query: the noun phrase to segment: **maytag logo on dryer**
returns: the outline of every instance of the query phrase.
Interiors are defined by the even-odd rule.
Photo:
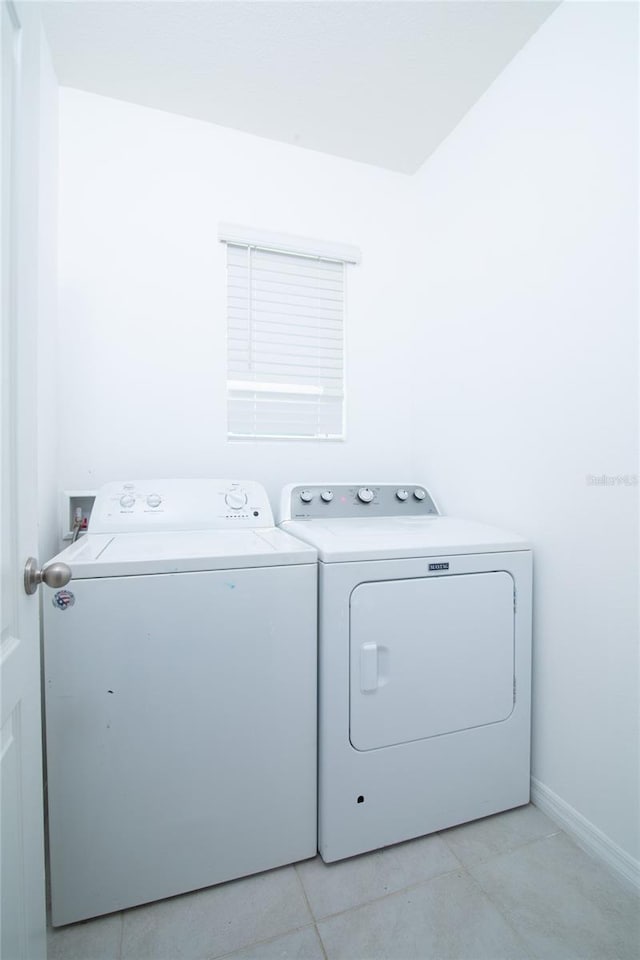
[[[433,563],[429,563],[428,567],[429,571],[440,571],[449,570],[449,566],[450,566],[449,562],[435,562]]]

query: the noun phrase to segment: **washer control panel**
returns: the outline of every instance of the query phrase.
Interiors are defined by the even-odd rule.
[[[271,527],[275,524],[266,491],[261,485],[253,481],[195,479],[191,480],[162,480],[113,482],[104,485],[97,493],[89,525],[89,533],[112,533],[160,531],[183,531],[203,529],[222,529]]]
[[[281,519],[306,519],[335,518],[421,516],[438,515],[439,511],[428,491],[422,484],[292,484],[284,488],[281,505]]]

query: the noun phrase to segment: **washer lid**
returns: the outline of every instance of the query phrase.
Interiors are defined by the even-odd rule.
[[[316,550],[274,527],[255,530],[246,529],[139,533],[112,535],[104,534],[88,534],[60,553],[54,560],[60,560],[71,567],[73,580],[106,577],[158,574],[316,563]]]
[[[329,520],[286,521],[281,524],[282,528],[316,548],[321,561],[326,563],[362,560],[374,560],[528,550],[530,545],[520,536],[488,525],[455,518],[439,516],[430,517],[413,516],[409,517],[356,518]]]

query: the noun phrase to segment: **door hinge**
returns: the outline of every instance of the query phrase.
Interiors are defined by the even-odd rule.
[[[514,676],[513,683],[513,702],[515,705],[516,699],[516,680]]]
[[[513,607],[515,613],[517,609],[517,603],[516,592],[514,589],[513,598]]]

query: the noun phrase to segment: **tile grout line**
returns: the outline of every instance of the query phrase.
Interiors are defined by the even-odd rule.
[[[296,864],[294,863],[289,865],[293,870],[302,892],[303,898],[308,910],[310,919],[305,923],[284,930],[272,936],[266,937],[251,941],[230,951],[220,954],[218,953],[206,956],[205,960],[224,960],[224,958],[233,956],[236,953],[258,945],[271,942],[289,934],[294,933],[309,927],[315,927],[315,918],[306,894],[304,887],[296,869]],[[324,954],[324,946],[322,945],[323,952]]]
[[[118,960],[122,960],[123,949],[124,945],[124,934],[125,914],[124,910],[120,912],[121,925],[120,928],[119,946],[118,955]]]
[[[459,857],[455,851],[450,845],[447,841],[442,832],[437,832],[437,836],[442,840],[446,847],[446,848],[460,865],[460,867],[464,869],[464,865]]]
[[[317,919],[316,923],[320,923],[325,921],[363,908],[375,903],[378,903],[391,897],[413,890],[417,887],[435,882],[460,872],[461,869],[464,872],[464,867],[460,866],[432,877],[415,882],[381,895],[372,898],[348,908],[327,914]]]
[[[236,954],[247,950],[256,946],[273,942],[285,936],[310,928],[315,928],[315,923],[313,921],[288,929],[275,935],[250,942],[231,951],[221,954],[212,954],[200,960],[225,960],[236,955]]]
[[[464,869],[471,880],[479,889],[497,911],[515,935],[528,956],[533,958],[528,945],[515,926],[509,914],[493,897],[485,887],[480,879],[475,877],[468,868]],[[537,838],[529,840],[512,849],[485,860],[481,860],[470,867],[480,867],[542,842],[565,833],[561,828],[553,832]]]
[[[322,953],[325,960],[329,960],[326,948],[322,936],[318,927],[317,923],[314,923],[314,928],[319,942],[321,946]]]
[[[437,833],[447,845],[447,847],[460,863],[463,868],[467,870],[467,866],[473,867],[483,865],[504,856],[514,853],[531,845],[565,833],[561,828],[550,833],[523,841],[509,849],[492,855],[486,858],[482,858],[473,863],[466,865],[458,856],[445,837],[442,833]],[[471,824],[476,821],[470,821]]]
[[[304,884],[300,875],[297,869],[297,863],[292,864],[293,869],[304,899],[310,914],[315,923],[315,915],[312,908],[309,900],[307,894]],[[307,861],[298,861],[302,863]]]
[[[530,952],[529,947],[514,925],[509,916],[503,910],[493,899],[489,893],[485,890],[480,881],[475,878],[472,874],[464,870],[472,884],[476,886],[498,913],[503,920],[514,935],[517,941],[522,947],[527,957],[531,958],[531,960],[535,960],[535,956]]]
[[[320,944],[324,960],[328,960],[328,956],[326,950],[323,940],[317,925],[317,919],[310,903],[305,886],[297,869],[297,864],[293,863],[293,868],[295,873],[309,911],[311,916],[313,919],[313,925]]]
[[[380,902],[394,896],[411,891],[421,886],[425,886],[442,879],[462,873],[480,892],[496,910],[523,949],[527,957],[534,959],[523,939],[508,917],[475,877],[468,871],[464,864],[460,863],[459,867],[453,870],[447,871],[434,877],[411,884],[377,897],[371,899],[347,909],[326,915],[316,920],[315,925],[320,940],[325,958],[328,958],[321,932],[318,927],[319,923],[336,918]],[[520,846],[528,846],[538,841],[531,841]],[[538,839],[547,839],[546,836]],[[556,836],[555,833],[548,836]]]
[[[293,863],[293,868],[295,873],[310,914],[313,919],[314,927],[319,940],[324,958],[328,960],[328,959],[324,943],[317,925],[317,919],[314,911],[312,907],[305,887],[301,877],[297,869],[297,864]]]
[[[459,866],[432,877],[414,882],[379,896],[374,897],[354,906],[318,917],[313,910],[296,863],[291,864],[308,910],[310,918],[308,922],[284,930],[273,936],[252,941],[228,953],[207,955],[206,960],[221,960],[247,948],[269,942],[312,926],[317,934],[325,960],[329,960],[318,924],[324,921],[353,912],[369,905],[380,902],[392,896],[410,891],[420,886],[425,885],[452,875],[461,871],[481,890],[522,944],[529,956],[529,951],[508,917],[485,889],[480,881],[476,879],[470,871],[469,867],[482,866],[538,843],[564,833],[561,828],[549,833],[520,843],[511,849],[479,861],[475,864],[465,865],[443,835],[449,831],[438,831],[433,834],[443,840],[447,848]],[[120,921],[118,960],[123,960],[125,911],[119,911]]]
[[[506,850],[487,859],[480,860],[476,863],[470,865],[471,868],[488,864],[507,856],[509,856],[536,844],[540,843],[557,836],[564,834],[564,831],[559,830],[549,834],[528,840],[509,850]]]
[[[447,843],[447,848],[460,866],[430,878],[412,883],[377,897],[374,897],[354,906],[315,918],[315,914],[312,911],[316,924],[335,917],[357,910],[370,904],[379,902],[397,894],[412,890],[419,886],[433,882],[461,871],[476,882],[466,865],[462,862],[453,849]],[[533,844],[557,835],[564,831],[559,830],[549,834],[523,842],[513,849],[497,855],[486,860],[480,861],[478,865],[487,863],[498,858],[520,850]],[[446,841],[439,831],[434,834]],[[484,888],[479,884],[484,893]],[[300,881],[304,891],[304,886]],[[489,898],[493,905],[493,900]]]

